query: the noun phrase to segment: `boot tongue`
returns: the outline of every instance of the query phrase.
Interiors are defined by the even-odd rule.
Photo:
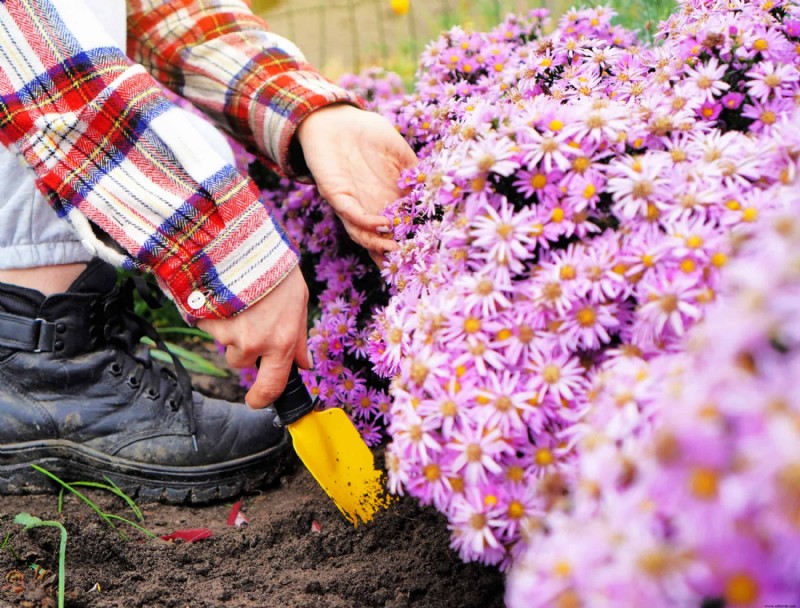
[[[107,293],[113,289],[117,279],[116,269],[111,265],[96,258],[88,264],[86,269],[77,277],[68,290],[69,293],[96,293],[103,294]]]

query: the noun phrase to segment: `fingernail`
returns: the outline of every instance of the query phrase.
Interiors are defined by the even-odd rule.
[[[385,226],[380,226],[375,230],[380,234],[390,234],[392,231],[391,227]]]
[[[308,357],[310,365],[310,369],[314,369],[315,365],[314,360],[311,349],[309,347],[308,352]]]

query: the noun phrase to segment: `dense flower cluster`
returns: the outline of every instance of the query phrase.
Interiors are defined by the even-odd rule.
[[[397,78],[373,72],[346,82],[393,122],[418,152],[421,164],[403,178],[406,195],[389,210],[401,248],[382,271],[389,293],[382,291],[367,258],[354,249],[314,188],[282,182],[267,189],[290,233],[311,253],[308,277],[319,309],[310,340],[318,369],[306,379],[324,407],[345,406],[371,443],[379,440],[385,424],[391,439],[387,452],[391,489],[435,506],[448,517],[454,545],[464,559],[507,565],[523,555],[509,600],[520,605],[614,604],[613,582],[625,580],[631,591],[625,598],[668,598],[727,597],[732,605],[754,589],[772,589],[761,571],[715,567],[720,549],[739,512],[705,535],[700,524],[718,504],[710,499],[684,521],[665,520],[704,493],[749,506],[760,500],[748,483],[771,470],[762,468],[725,494],[723,459],[735,451],[713,447],[722,435],[693,434],[692,413],[710,414],[702,405],[674,415],[675,438],[691,446],[683,469],[650,455],[652,477],[635,465],[662,412],[654,405],[667,380],[650,366],[685,349],[685,335],[716,299],[738,235],[748,234],[772,208],[785,206],[797,170],[800,18],[797,4],[784,1],[684,0],[651,47],[638,45],[635,34],[611,24],[612,11],[602,8],[569,11],[549,35],[545,10],[509,18],[488,34],[453,29],[425,49],[414,94],[402,96]],[[626,563],[611,559],[619,529],[629,541]],[[639,515],[647,493],[661,508],[650,518]],[[695,541],[665,543],[673,524]],[[783,449],[770,464],[776,471],[796,457]],[[762,419],[738,400],[745,425]],[[639,565],[654,576],[625,579]],[[790,507],[797,496],[788,491],[777,503]],[[727,339],[723,321],[711,326]],[[794,483],[788,467],[785,488]]]
[[[662,31],[660,46],[636,47],[634,35],[610,24],[610,9],[573,10],[563,17],[554,33],[542,38],[543,12],[508,20],[489,34],[452,30],[426,49],[415,95],[382,106],[421,155],[420,166],[406,177],[407,194],[392,210],[401,250],[384,270],[393,298],[377,318],[369,352],[379,374],[394,378],[387,458],[392,491],[409,493],[447,514],[455,546],[463,558],[503,564],[520,552],[547,514],[568,502],[575,477],[575,428],[589,407],[596,375],[622,358],[645,361],[680,349],[684,334],[715,298],[720,274],[730,257],[730,234],[753,224],[778,199],[765,193],[771,186],[794,178],[796,143],[788,135],[798,92],[794,5],[688,1]],[[615,420],[621,434],[634,432],[640,422],[634,412]]]
[[[800,199],[797,186],[765,192],[785,203],[785,210],[771,215],[745,245],[724,275],[719,302],[690,334],[687,352],[651,361],[619,360],[605,372],[580,442],[579,479],[571,513],[554,515],[547,522],[548,533],[536,536],[524,556],[515,563],[510,573],[507,600],[509,608],[545,606],[635,606],[671,607],[711,605],[741,606],[792,605],[800,598],[800,401],[796,385],[800,372]],[[631,422],[639,428],[631,434]]]

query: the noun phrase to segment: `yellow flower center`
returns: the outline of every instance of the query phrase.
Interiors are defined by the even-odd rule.
[[[686,244],[688,248],[693,249],[697,249],[702,246],[704,242],[702,238],[698,236],[691,236],[686,239]]]
[[[504,341],[512,337],[513,336],[513,332],[509,329],[501,329],[496,335],[496,339],[499,341]]]
[[[560,279],[566,281],[575,279],[577,275],[577,272],[574,266],[567,264],[562,267],[559,272]]]
[[[597,318],[597,314],[594,308],[590,306],[588,306],[578,311],[576,315],[576,319],[581,327],[590,327],[594,325]]]
[[[564,578],[569,576],[572,570],[572,569],[569,563],[565,561],[560,561],[555,564],[553,568],[553,572],[556,576]]]
[[[473,334],[481,330],[481,322],[478,318],[470,317],[464,321],[464,331],[469,334]]]
[[[688,274],[694,272],[696,269],[696,263],[691,259],[685,259],[680,263],[680,267],[683,272]]]
[[[591,161],[586,156],[582,156],[574,159],[572,164],[575,171],[579,173],[582,173],[590,167]]]
[[[759,589],[757,581],[751,576],[745,573],[736,573],[727,580],[725,588],[725,600],[732,605],[749,605],[754,603],[759,596]]]
[[[478,462],[481,460],[483,453],[480,445],[474,443],[468,445],[466,449],[466,454],[468,462]]]
[[[521,482],[524,478],[524,469],[519,466],[510,466],[506,473],[506,477],[509,481],[514,482]]]
[[[718,489],[718,475],[714,470],[702,467],[698,467],[692,473],[690,479],[690,488],[693,495],[701,500],[712,500],[717,497]]]
[[[543,174],[535,174],[530,181],[532,187],[538,190],[544,188],[547,184],[547,176]]]
[[[496,231],[498,235],[504,240],[508,240],[513,233],[513,225],[502,223],[497,226]]]
[[[451,400],[446,400],[441,403],[440,410],[442,414],[446,417],[451,417],[455,416],[458,410],[457,404]]]
[[[759,52],[767,51],[769,47],[768,41],[762,38],[758,38],[753,44],[753,49]]]
[[[545,383],[550,385],[554,384],[560,380],[561,376],[561,370],[558,366],[553,364],[549,364],[544,367],[542,372],[542,376]]]
[[[478,513],[471,515],[469,522],[469,526],[475,530],[481,530],[486,527],[487,523],[487,519],[485,515]]]
[[[540,466],[548,466],[554,463],[554,457],[552,451],[546,448],[538,449],[535,456],[536,463]]]
[[[508,511],[508,516],[512,519],[518,520],[522,518],[525,513],[525,509],[521,502],[517,501],[513,501],[509,504]]]
[[[754,208],[750,207],[744,210],[742,214],[742,220],[746,222],[754,222],[758,217],[758,210]]]
[[[423,470],[423,474],[428,481],[433,482],[438,481],[441,477],[441,471],[440,467],[436,464],[430,464],[425,466]]]
[[[721,252],[716,252],[711,258],[711,263],[716,267],[720,268],[726,265],[728,261],[727,255]]]

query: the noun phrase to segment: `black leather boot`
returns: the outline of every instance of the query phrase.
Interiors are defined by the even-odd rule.
[[[95,260],[67,292],[44,297],[40,292],[0,283],[0,494],[49,492],[56,486],[30,465],[36,463],[66,481],[110,479],[135,497],[173,502],[203,502],[231,497],[275,479],[289,459],[287,432],[274,424],[274,409],[253,410],[245,405],[207,398],[192,391],[188,374],[179,366],[174,370],[153,360],[139,342],[142,335],[153,331],[132,312],[132,288],[115,286],[116,272],[111,266]]]

